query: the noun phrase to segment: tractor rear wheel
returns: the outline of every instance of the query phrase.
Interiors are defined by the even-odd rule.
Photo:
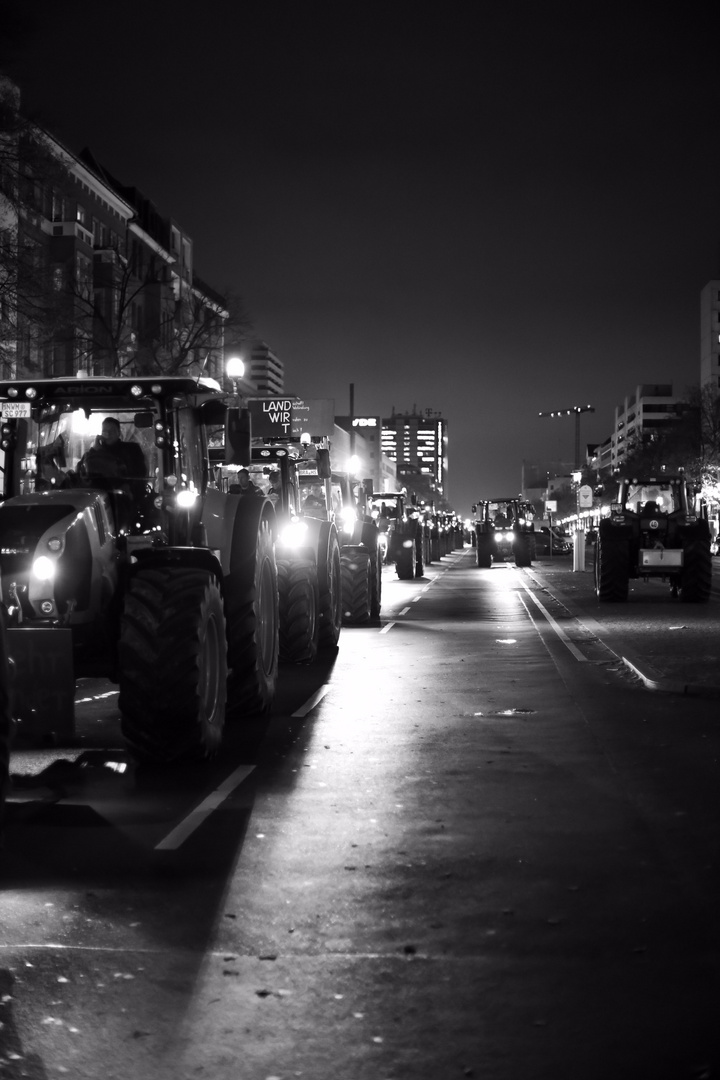
[[[229,593],[226,597],[226,614],[228,630],[228,660],[230,671],[228,690],[228,718],[232,720],[247,715],[268,714],[274,697],[277,683],[279,654],[279,608],[277,575],[271,526],[266,519],[262,519],[252,533],[241,557],[235,575],[231,576]],[[233,587],[233,576],[238,580]]]
[[[277,562],[279,596],[279,654],[281,662],[296,663],[311,663],[316,659],[318,648],[319,624],[319,593],[317,567],[312,560],[288,560],[282,559]]]
[[[485,534],[478,534],[476,541],[476,552],[477,566],[481,568],[490,568],[492,563],[492,554],[491,539],[489,535]]]
[[[424,574],[423,543],[423,537],[422,532],[419,528],[415,540],[415,577],[422,578]]]
[[[709,540],[694,539],[687,542],[683,548],[683,569],[681,578],[680,597],[683,602],[705,602],[709,600],[712,583],[712,559]]]
[[[319,570],[320,596],[319,609],[320,613],[319,636],[319,649],[337,649],[342,623],[342,604],[340,550],[337,535],[334,529],[328,534],[327,547],[324,563]]]
[[[406,546],[404,541],[398,552],[396,563],[396,570],[398,577],[402,580],[412,580],[414,577],[414,565],[415,561],[414,554],[414,543],[408,539],[407,544],[410,546]]]
[[[516,537],[513,543],[513,552],[516,566],[521,567],[531,566],[531,554],[529,537],[525,535],[521,535]]]
[[[599,600],[604,601],[627,601],[629,585],[629,543],[625,540],[610,540],[599,535],[595,552],[594,572],[595,576],[595,590]]]
[[[370,553],[362,548],[341,553],[341,569],[343,625],[359,625],[369,622],[371,617],[372,595],[372,569]]]
[[[134,573],[127,589],[121,623],[119,654],[119,705],[123,735],[140,758],[166,763],[178,759],[208,757],[220,746],[225,715],[227,671],[225,616],[219,584],[212,573],[204,569],[161,566],[141,568]]]

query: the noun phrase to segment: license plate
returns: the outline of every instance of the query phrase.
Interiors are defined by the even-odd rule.
[[[641,567],[653,567],[662,569],[672,567],[676,568],[683,566],[683,551],[680,549],[646,549],[640,551],[640,563]]]
[[[31,415],[31,402],[2,402],[1,409],[1,413],[2,419],[23,418],[29,418]]]

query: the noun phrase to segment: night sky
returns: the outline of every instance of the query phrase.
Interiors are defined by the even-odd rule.
[[[287,390],[305,397],[333,397],[337,413],[348,413],[351,382],[358,414],[433,409],[449,420],[450,501],[464,515],[476,498],[519,492],[522,460],[573,459],[575,421],[540,419],[538,411],[590,403],[597,411],[582,418],[581,441],[600,441],[611,431],[615,406],[641,382],[672,382],[681,395],[699,376],[699,292],[709,279],[720,276],[720,86],[715,35],[699,7],[694,20],[664,6],[610,19],[604,6],[512,3],[434,5],[434,15],[412,4],[167,3],[5,2],[22,23],[0,54],[0,65],[21,87],[24,108],[77,153],[87,145],[118,179],[139,188],[194,237],[196,271],[215,288],[242,295],[257,332],[285,362]]]

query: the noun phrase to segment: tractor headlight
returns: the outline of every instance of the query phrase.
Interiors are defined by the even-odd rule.
[[[198,492],[193,490],[183,489],[178,491],[176,497],[177,507],[184,509],[188,509],[192,507],[198,498]]]
[[[55,577],[56,562],[46,556],[40,556],[34,560],[33,567],[33,574],[39,581],[50,581]]]
[[[357,518],[356,510],[352,507],[346,506],[341,510],[341,518],[343,530],[347,532],[352,532]]]
[[[304,521],[295,519],[281,529],[279,536],[279,540],[280,544],[288,548],[295,549],[302,546],[306,541],[308,529],[308,524]]]
[[[63,542],[62,538],[58,537],[51,537],[47,542],[47,547],[50,552],[57,554],[61,552],[63,547]]]

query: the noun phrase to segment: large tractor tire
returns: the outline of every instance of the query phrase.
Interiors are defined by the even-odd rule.
[[[369,622],[371,615],[372,581],[371,553],[364,549],[354,549],[341,553],[341,577],[343,625],[359,625]]]
[[[477,566],[481,568],[490,568],[492,563],[492,539],[490,535],[486,534],[477,534],[476,541],[476,554]]]
[[[515,563],[517,567],[526,567],[532,565],[530,541],[529,536],[523,534],[516,537],[513,543],[513,552]]]
[[[594,566],[596,595],[600,601],[627,601],[629,586],[629,541],[609,539],[599,536],[595,552],[595,562]]]
[[[364,523],[361,535],[362,542],[370,554],[370,586],[371,590],[370,599],[370,618],[376,620],[380,618],[382,589],[382,568],[383,562],[382,551],[379,545],[379,532],[375,524]]]
[[[235,524],[242,526],[239,541],[233,552],[230,577],[227,583],[225,601],[228,630],[228,662],[230,669],[228,688],[228,720],[234,720],[249,715],[268,714],[274,698],[278,679],[279,645],[279,598],[272,529],[269,521],[264,517],[257,521],[253,518]],[[249,500],[251,510],[259,500]]]
[[[415,564],[415,556],[414,541],[408,540],[408,546],[402,545],[398,550],[396,562],[396,571],[399,579],[404,580],[411,580],[414,578]]]
[[[320,614],[319,635],[319,649],[324,650],[337,649],[342,625],[342,596],[340,550],[336,529],[322,529],[320,546],[323,553],[322,562],[319,561],[319,583],[320,595],[319,610]]]
[[[220,745],[225,716],[227,672],[225,613],[219,584],[212,572],[204,569],[173,566],[152,566],[136,570],[129,582],[121,622],[119,653],[119,705],[123,735],[139,758],[165,763],[175,760],[210,756]]]
[[[317,657],[319,634],[319,592],[317,568],[313,561],[280,559],[277,563],[279,598],[279,658],[282,663],[312,663]]]
[[[702,539],[698,538],[688,541],[683,547],[683,568],[681,580],[680,595],[681,600],[685,602],[706,602],[710,599],[712,580],[712,558],[709,539]]]
[[[422,530],[418,529],[415,540],[415,578],[422,578],[424,574],[423,543],[423,537]]]

